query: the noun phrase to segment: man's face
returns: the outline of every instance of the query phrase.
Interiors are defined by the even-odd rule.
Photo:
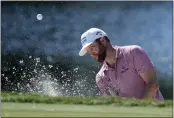
[[[93,58],[99,62],[102,63],[104,62],[106,55],[106,46],[103,45],[100,41],[101,40],[98,40],[94,42],[89,46],[87,48],[88,53],[93,57],[91,58]]]

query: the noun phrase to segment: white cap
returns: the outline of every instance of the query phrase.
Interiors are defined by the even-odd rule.
[[[91,28],[85,32],[81,35],[81,40],[82,48],[79,53],[80,56],[84,56],[87,52],[86,47],[87,47],[97,39],[108,35],[102,30],[97,28]]]

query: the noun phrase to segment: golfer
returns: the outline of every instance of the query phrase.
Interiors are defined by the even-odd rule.
[[[154,67],[151,61],[144,50],[139,46],[135,45],[125,46],[112,46],[110,42],[110,40],[107,35],[103,30],[96,28],[90,28],[90,29],[83,33],[81,36],[82,49],[80,50],[79,55],[82,56],[86,54],[87,52],[96,60],[102,65],[101,69],[99,71],[96,76],[96,84],[102,96],[116,96],[132,98],[145,99],[152,99],[163,100],[163,97],[159,89],[159,85]]]

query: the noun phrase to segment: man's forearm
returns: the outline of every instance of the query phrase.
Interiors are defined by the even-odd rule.
[[[159,84],[155,82],[151,83],[148,83],[147,86],[144,96],[144,98],[151,98],[149,99],[153,98],[155,94],[159,87]]]

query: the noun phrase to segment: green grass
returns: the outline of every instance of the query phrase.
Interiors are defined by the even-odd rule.
[[[18,103],[2,102],[2,117],[48,117],[94,117],[122,117],[120,116],[128,117],[132,116],[133,117],[172,117],[172,107],[166,107],[162,108],[156,107],[132,107],[128,107],[122,106],[124,107],[112,105],[87,105],[63,104],[52,104],[24,103]]]
[[[55,97],[36,94],[31,94],[13,93],[1,92],[2,110],[2,116],[5,117],[60,117],[94,117],[122,117],[120,116],[127,117],[131,117],[129,116],[136,117],[148,117],[146,116],[153,117],[172,117],[172,100],[157,101],[153,100],[141,100],[125,98],[115,97],[101,97],[97,96],[93,97],[86,96],[76,97]]]
[[[101,97],[97,96],[93,97],[92,96],[70,97],[55,97],[42,95],[36,94],[26,94],[14,93],[10,93],[2,92],[1,95],[2,99],[0,100],[3,102],[9,102],[26,103],[38,103],[55,104],[75,104],[92,105],[108,105],[123,106],[127,107],[136,106],[143,106],[160,107],[171,107],[173,102],[172,101],[172,100],[159,101],[155,100],[140,100],[127,98],[115,97]]]

